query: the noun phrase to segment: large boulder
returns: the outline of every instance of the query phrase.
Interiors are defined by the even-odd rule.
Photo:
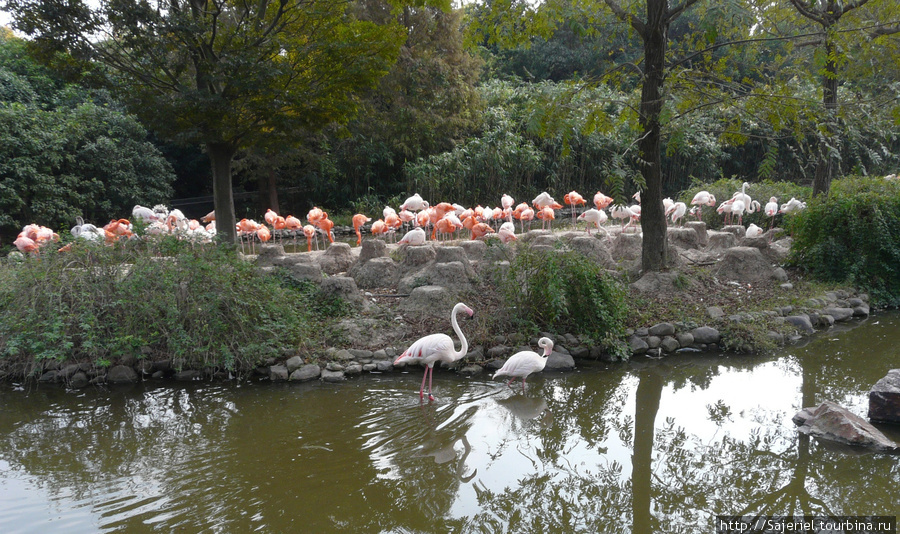
[[[698,237],[698,246],[704,247],[708,245],[708,241],[707,226],[705,222],[701,221],[689,221],[684,224],[684,227],[691,229],[695,231]]]
[[[435,317],[449,315],[449,312],[455,304],[454,296],[447,288],[439,286],[429,285],[414,288],[410,293],[409,297],[402,300],[400,304],[401,310],[408,314]]]
[[[354,260],[351,250],[350,245],[346,243],[337,242],[331,244],[321,256],[319,259],[319,264],[323,272],[330,275],[348,271]]]
[[[320,284],[320,288],[323,295],[338,298],[352,305],[357,306],[361,305],[364,299],[353,278],[341,276],[331,276],[323,279]]]
[[[360,264],[364,263],[372,259],[387,256],[386,246],[385,242],[379,239],[368,239],[362,242],[360,254],[358,260]]]
[[[757,284],[763,282],[768,282],[774,279],[774,269],[768,260],[764,257],[759,249],[750,247],[733,247],[727,250],[715,269],[714,274],[722,280],[733,281],[744,283]]]
[[[880,431],[863,418],[830,401],[825,401],[820,406],[804,408],[793,417],[793,422],[799,426],[799,431],[820,439],[867,449],[878,452],[900,453],[900,444],[889,439]]]
[[[668,227],[667,232],[668,240],[669,244],[686,249],[698,248],[700,245],[700,239],[698,233],[694,228],[684,227]]]
[[[735,246],[737,242],[735,235],[732,233],[716,231],[710,231],[708,234],[708,248],[712,250],[722,250],[731,248]]]
[[[648,271],[636,281],[630,285],[631,287],[641,293],[652,295],[670,295],[688,288],[683,283],[689,279],[680,277],[680,273],[671,271],[669,272],[660,272]]]
[[[378,257],[369,260],[363,263],[361,262],[354,265],[350,272],[358,288],[365,289],[396,286],[400,277],[400,267],[389,257]]]
[[[620,233],[614,240],[612,251],[612,256],[618,260],[633,260],[641,258],[642,250],[642,236],[638,233]]]
[[[488,247],[484,241],[476,240],[464,240],[459,243],[459,245],[464,251],[469,260],[477,262],[482,260],[484,257]]]
[[[132,367],[123,365],[117,365],[110,368],[107,374],[107,382],[111,384],[127,384],[136,383],[139,379],[136,371]]]
[[[870,420],[877,422],[900,424],[900,369],[891,369],[887,375],[878,381],[869,393],[869,401],[868,416]]]
[[[579,235],[572,238],[568,243],[570,248],[578,252],[594,262],[606,267],[613,267],[615,263],[609,251],[602,240],[594,236],[583,235]]]

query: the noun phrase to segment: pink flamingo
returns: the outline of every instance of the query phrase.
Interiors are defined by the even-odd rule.
[[[459,351],[454,351],[454,343],[451,337],[442,333],[428,335],[417,340],[394,361],[394,365],[405,362],[419,362],[426,367],[420,390],[420,399],[424,399],[424,387],[426,378],[428,379],[429,391],[428,397],[431,402],[435,399],[432,393],[432,383],[433,367],[436,362],[441,361],[452,363],[464,357],[468,350],[468,343],[458,324],[456,315],[463,311],[471,317],[475,313],[470,307],[460,302],[455,305],[451,313],[451,324],[454,331],[460,339],[461,347]]]
[[[533,373],[542,371],[546,364],[548,357],[552,352],[554,344],[552,340],[544,336],[538,341],[538,345],[545,350],[542,356],[532,351],[521,351],[510,357],[498,371],[494,374],[492,378],[505,375],[511,377],[507,384],[508,387],[517,378],[522,378],[522,388],[524,392],[526,386],[525,381],[528,376]]]

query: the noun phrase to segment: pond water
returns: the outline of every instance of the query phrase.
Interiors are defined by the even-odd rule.
[[[809,343],[767,356],[678,355],[660,360],[642,359],[619,365],[580,362],[578,372],[532,376],[525,395],[485,376],[467,379],[439,370],[434,376],[435,403],[419,403],[420,372],[368,375],[339,384],[210,383],[65,391],[56,387],[3,385],[0,395],[0,532],[19,532],[491,532],[589,533],[712,532],[713,515],[748,513],[781,514],[897,515],[900,510],[900,456],[846,453],[799,435],[789,419],[798,409],[832,399],[864,417],[869,388],[891,368],[900,367],[900,314],[875,315],[853,329],[822,334]],[[894,439],[900,439],[899,429],[883,428]]]

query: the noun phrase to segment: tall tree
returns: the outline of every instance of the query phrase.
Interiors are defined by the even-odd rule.
[[[235,216],[231,179],[231,161],[239,149],[276,136],[287,138],[296,130],[315,130],[331,122],[344,120],[355,111],[355,92],[374,84],[395,60],[405,32],[396,23],[378,24],[356,19],[349,12],[346,0],[116,0],[96,4],[82,0],[6,0],[3,7],[14,14],[14,27],[32,37],[36,44],[100,62],[107,67],[133,109],[153,128],[179,141],[204,144],[212,165],[217,226],[222,241],[235,242]]]
[[[669,25],[699,0],[685,0],[677,6],[670,8],[667,0],[646,0],[646,19],[642,20],[636,15],[625,10],[614,0],[604,0],[607,5],[621,20],[629,24],[642,39],[644,47],[644,58],[639,122],[642,130],[638,143],[641,161],[641,172],[645,183],[642,195],[642,210],[641,217],[643,233],[642,256],[642,267],[644,271],[659,271],[667,266],[667,227],[662,198],[662,181],[660,143],[661,139],[661,121],[664,99],[663,93],[667,71],[665,61],[668,44]]]

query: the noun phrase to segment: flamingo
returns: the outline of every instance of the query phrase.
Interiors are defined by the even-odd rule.
[[[750,186],[747,182],[743,182],[741,191],[733,194],[732,198],[736,200],[741,200],[744,202],[745,206],[749,206],[751,202],[750,196],[746,194],[746,188]]]
[[[555,213],[553,207],[547,206],[539,210],[536,215],[538,218],[542,220],[542,229],[544,229],[546,224],[547,228],[552,230],[551,225],[551,221],[555,219]]]
[[[484,223],[477,223],[471,228],[472,238],[474,240],[483,237],[488,234],[495,232],[488,224]]]
[[[32,253],[38,254],[38,244],[32,239],[24,235],[19,234],[17,238],[13,243],[21,253]]]
[[[532,202],[533,206],[538,210],[542,209],[546,207],[550,207],[554,209],[559,209],[563,207],[558,203],[546,192],[541,192]]]
[[[500,227],[498,234],[501,242],[505,244],[517,239],[514,228],[514,223],[510,222],[504,222]]]
[[[456,315],[461,312],[467,313],[470,317],[474,315],[474,311],[464,303],[460,302],[455,305],[451,312],[451,324],[454,331],[460,339],[461,348],[458,352],[454,350],[454,343],[451,337],[442,333],[432,334],[421,338],[416,341],[394,361],[394,365],[405,362],[419,362],[426,366],[420,390],[420,399],[424,399],[424,388],[426,377],[429,384],[429,400],[433,402],[432,385],[433,366],[438,361],[443,361],[450,364],[464,357],[467,353],[468,343],[458,324]]]
[[[97,242],[102,241],[105,237],[105,233],[94,225],[84,223],[83,219],[80,216],[76,218],[76,226],[70,230],[71,234],[77,239],[80,238],[88,241]],[[155,221],[148,226],[148,231],[155,224],[162,224],[158,221]]]
[[[406,233],[402,239],[397,244],[407,244],[411,246],[417,246],[425,244],[426,236],[425,231],[420,227],[413,229]]]
[[[421,196],[417,193],[412,196],[406,199],[406,201],[400,206],[400,210],[420,211],[429,207],[429,203],[423,200]]]
[[[508,194],[504,194],[501,198],[501,205],[503,209],[503,213],[505,218],[507,218],[507,221],[512,222],[512,208],[514,203],[514,199]]]
[[[704,190],[699,192],[695,195],[690,203],[693,206],[715,206],[716,202],[715,196]]]
[[[355,214],[352,218],[352,223],[356,234],[358,239],[357,242],[357,246],[361,245],[361,233],[360,229],[363,225],[372,219],[363,214]]]
[[[587,202],[580,194],[574,191],[572,191],[564,196],[564,202],[571,206],[572,215],[573,223],[573,227],[576,226],[576,205],[583,205]]]
[[[215,211],[213,210],[201,218],[201,222],[208,223],[213,222],[216,220]]]
[[[779,211],[779,207],[777,197],[773,196],[769,198],[769,202],[765,205],[764,212],[767,217],[771,217],[772,221],[771,228],[774,228],[775,218]]]
[[[638,191],[633,195],[632,194],[632,198],[639,204],[641,203],[641,193],[642,192]]]
[[[607,223],[608,217],[603,210],[591,208],[579,215],[577,219],[579,221],[583,221],[594,224],[598,230],[602,229],[605,233],[607,231],[601,228],[601,224]],[[585,228],[589,236],[590,234],[590,227],[589,225]]]
[[[371,233],[374,235],[382,235],[387,231],[387,227],[382,219],[379,219],[372,224],[371,229]]]
[[[593,202],[597,210],[601,210],[605,209],[611,205],[614,199],[611,197],[605,195],[599,191],[594,195]]]
[[[521,377],[522,381],[522,389],[525,390],[525,381],[528,376],[533,373],[542,371],[546,364],[548,357],[552,352],[554,344],[552,340],[544,336],[538,341],[538,345],[544,349],[544,354],[540,355],[532,351],[521,351],[511,356],[498,371],[494,374],[492,378],[504,375],[511,377],[507,384],[508,387],[517,378]]]
[[[806,203],[798,200],[793,197],[786,203],[781,205],[779,212],[787,214],[796,212],[806,208]]]
[[[637,214],[632,207],[619,205],[614,205],[610,210],[610,216],[615,219],[622,219],[622,231],[624,232],[626,225],[630,225],[632,220]]]
[[[451,219],[450,217],[455,217],[454,213],[450,213],[435,224],[436,235],[447,234],[453,234],[457,229],[457,227]],[[424,230],[423,232],[423,243],[424,241]]]
[[[302,227],[302,231],[307,239],[308,248],[307,252],[311,252],[312,248],[312,240],[316,235],[316,231],[314,226],[308,224]]]
[[[745,238],[752,238],[759,237],[762,233],[762,229],[755,224],[751,223],[748,227],[745,234]]]
[[[144,207],[139,205],[135,205],[132,211],[132,218],[136,220],[141,220],[143,224],[148,225],[152,222],[158,220],[156,213],[150,208]]]
[[[687,210],[687,205],[683,202],[674,202],[671,207],[666,210],[666,215],[671,215],[671,219],[673,224],[679,221],[683,224],[683,219]]]

